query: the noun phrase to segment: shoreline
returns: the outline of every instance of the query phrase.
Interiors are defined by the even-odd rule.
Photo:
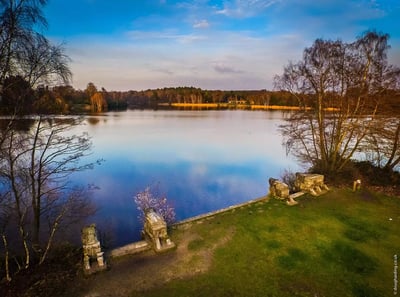
[[[297,106],[290,106],[268,105],[257,105],[243,104],[221,103],[171,103],[169,104],[158,104],[161,106],[167,106],[181,108],[212,108],[216,109],[223,108],[240,109],[263,110],[301,110],[303,109]],[[306,110],[310,110],[312,108],[306,108]]]
[[[223,208],[220,209],[195,216],[176,222],[169,226],[172,229],[176,229],[181,227],[185,227],[186,225],[190,225],[198,221],[202,221],[202,220],[211,218],[217,215],[222,214],[229,211],[234,211],[237,209],[249,206],[258,203],[264,203],[269,201],[270,199],[269,195],[268,194],[266,195],[258,198],[252,199],[242,203],[236,204]]]
[[[234,109],[257,110],[279,110],[298,111],[302,110],[303,111],[308,111],[313,109],[311,107],[307,107],[303,108],[298,106],[291,106],[271,105],[267,105],[245,104],[221,103],[161,103],[157,105],[160,106],[176,108],[184,108],[207,109]],[[336,111],[339,109],[331,107],[329,107],[324,109],[327,111]]]

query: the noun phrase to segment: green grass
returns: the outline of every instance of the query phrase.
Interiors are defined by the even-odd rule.
[[[213,242],[225,236],[229,230],[234,230],[229,241],[215,250],[212,266],[207,272],[188,279],[174,280],[157,289],[144,292],[132,292],[132,296],[288,296],[354,296],[358,297],[393,296],[393,256],[400,253],[400,199],[364,191],[356,193],[346,190],[334,190],[325,195],[317,198],[304,196],[298,199],[299,205],[290,207],[276,200],[254,205],[224,214],[199,224],[194,224],[190,230],[200,236],[188,243],[188,249],[197,251],[212,246]],[[175,229],[170,236],[178,239],[181,231]]]

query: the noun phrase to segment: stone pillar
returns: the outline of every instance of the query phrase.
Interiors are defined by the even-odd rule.
[[[86,272],[91,273],[97,270],[101,270],[106,268],[104,258],[104,254],[101,250],[101,246],[99,240],[97,239],[97,235],[95,223],[91,225],[84,227],[82,230],[81,236],[83,247],[83,252],[84,256],[83,260],[84,264],[84,268]],[[97,263],[97,268],[92,268],[90,264],[90,259],[96,259]]]
[[[152,245],[154,250],[158,252],[170,249],[176,246],[173,242],[170,241],[167,232],[167,225],[164,219],[157,213],[151,209],[146,212],[144,228],[143,233],[146,240]]]
[[[354,181],[353,184],[353,191],[356,191],[361,189],[361,181],[362,180],[358,179]]]

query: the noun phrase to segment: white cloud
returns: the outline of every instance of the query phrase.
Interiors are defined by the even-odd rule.
[[[225,15],[229,17],[240,18],[246,18],[251,17],[258,14],[267,8],[271,6],[277,2],[276,0],[236,0],[231,2],[229,1],[225,2],[223,9],[217,10],[215,13]]]
[[[197,22],[193,25],[193,28],[200,29],[205,29],[210,27],[210,25],[208,21],[206,20],[202,20]]]
[[[227,65],[223,63],[219,62],[220,63],[216,63],[213,68],[214,68],[215,71],[219,73],[233,73],[237,74],[244,73],[244,71],[236,69],[233,67]]]
[[[71,67],[74,74],[74,87],[84,89],[89,81],[108,90],[139,90],[175,86],[193,86],[205,89],[271,89],[273,75],[281,73],[284,65],[290,60],[297,60],[301,58],[302,49],[312,43],[298,35],[255,37],[246,32],[233,33],[225,31],[209,31],[207,37],[201,40],[195,35],[180,35],[173,31],[163,32],[144,32],[136,31],[130,35],[125,35],[112,41],[96,36],[95,40],[85,37],[73,41],[68,44],[67,53],[73,60]]]
[[[189,43],[201,40],[207,39],[207,37],[203,35],[193,34],[180,34],[175,30],[153,31],[143,31],[133,30],[135,31],[130,31],[125,34],[133,40],[142,42],[158,40],[169,40],[173,42],[175,41],[181,43]]]
[[[168,86],[193,86],[210,89],[249,89],[272,88],[272,79],[275,74],[280,74],[289,60],[297,61],[301,59],[304,48],[310,46],[316,38],[333,39],[340,38],[345,41],[352,41],[365,30],[373,28],[392,35],[389,59],[400,64],[399,35],[396,29],[399,7],[391,0],[386,2],[381,0],[326,0],[322,1],[308,0],[222,0],[218,1],[200,0],[184,0],[176,1],[156,0],[143,8],[152,8],[124,16],[119,10],[111,11],[108,19],[92,34],[79,31],[79,35],[54,35],[56,43],[67,40],[67,53],[72,59],[71,67],[74,75],[74,87],[83,88],[90,81],[109,90],[147,89]],[[61,24],[64,31],[70,27]],[[83,25],[80,30],[86,30]],[[142,5],[135,4],[138,8]]]

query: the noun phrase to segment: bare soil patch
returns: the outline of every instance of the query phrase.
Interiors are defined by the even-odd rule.
[[[193,240],[206,240],[189,228],[179,232],[178,237],[173,239],[177,245],[176,249],[163,254],[158,254],[153,251],[147,251],[137,255],[127,256],[109,260],[110,269],[106,271],[93,275],[87,277],[79,276],[75,282],[73,287],[69,288],[64,296],[101,297],[109,297],[128,296],[133,291],[145,291],[168,282],[175,279],[189,278],[197,274],[203,273],[209,269],[212,263],[214,250],[228,242],[232,237],[234,233],[234,229],[228,231],[225,236],[212,243],[208,243],[196,249],[189,249],[188,246]]]

